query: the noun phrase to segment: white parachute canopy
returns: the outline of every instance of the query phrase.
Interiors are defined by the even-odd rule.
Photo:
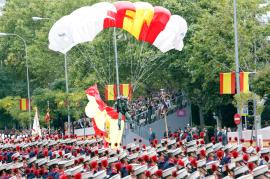
[[[169,11],[165,10],[162,12],[155,12],[155,8],[150,3],[140,2],[133,3],[126,1],[120,1],[113,4],[108,2],[103,2],[77,9],[69,15],[63,17],[56,22],[52,27],[49,33],[49,48],[54,51],[60,52],[64,54],[68,52],[73,47],[78,44],[91,41],[105,28],[113,27],[122,28],[130,32],[137,39],[143,41],[148,42],[158,48],[162,52],[164,53],[172,49],[175,49],[181,51],[184,45],[183,40],[187,31],[187,23],[180,15],[171,15]],[[113,25],[109,25],[104,22],[111,21]],[[146,38],[151,36],[155,38],[151,40]],[[146,35],[140,39],[140,34]],[[120,20],[119,16],[122,16],[122,21]],[[117,26],[120,22],[123,25]],[[128,8],[135,8],[131,10]],[[157,33],[157,29],[159,29]]]
[[[176,15],[172,15],[165,28],[158,36],[155,41],[153,45],[160,49],[159,50],[163,52],[163,53],[168,51],[173,48],[174,49],[181,51],[184,46],[183,41],[184,38],[187,31],[187,24],[185,20],[180,16]]]
[[[64,54],[68,52],[71,48],[80,43],[91,41],[95,38],[97,34],[103,30],[103,22],[105,18],[110,16],[107,15],[108,11],[116,12],[116,9],[111,3],[104,2],[98,3],[92,6],[83,7],[75,11],[69,15],[63,17],[56,22],[51,29],[49,33],[49,49],[60,52]]]

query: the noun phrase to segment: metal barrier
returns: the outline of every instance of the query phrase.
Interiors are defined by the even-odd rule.
[[[130,129],[133,132],[139,136],[145,139],[148,139],[149,135],[149,131],[148,128],[144,127],[148,124],[144,123],[138,123],[138,121],[129,121],[128,120],[127,125],[131,126]],[[174,113],[177,109],[178,107],[176,105],[172,105],[168,110],[169,110],[168,115]],[[155,120],[154,121],[150,121],[153,123],[161,119],[163,119],[159,116],[155,116]],[[142,114],[144,114],[148,112],[148,110],[147,110],[143,112],[135,116],[135,117],[139,117]],[[155,111],[155,114],[157,114],[159,110],[159,109]]]

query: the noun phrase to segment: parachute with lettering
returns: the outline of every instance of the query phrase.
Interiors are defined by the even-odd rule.
[[[173,49],[181,51],[183,47],[183,40],[187,31],[187,23],[180,15],[171,15],[170,11],[163,7],[158,6],[154,7],[150,4],[146,2],[136,2],[134,3],[126,1],[120,1],[115,3],[103,2],[80,8],[76,10],[69,15],[63,17],[56,22],[52,27],[49,33],[49,49],[60,52],[65,54],[73,47],[81,43],[92,41],[103,29],[114,27],[123,29],[127,31],[137,39],[137,40],[147,42],[153,45],[164,53]]]

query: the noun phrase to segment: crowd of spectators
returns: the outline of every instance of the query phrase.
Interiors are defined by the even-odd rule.
[[[162,91],[160,92],[153,93],[148,97],[142,97],[142,96],[137,99],[131,101],[129,104],[130,111],[129,112],[131,115],[133,122],[135,122],[139,125],[144,125],[149,124],[159,119],[164,117],[165,113],[169,112],[175,109],[177,106],[181,101],[181,97],[180,93],[172,92],[166,92]]]
[[[156,92],[151,94],[150,96],[146,97],[141,96],[136,99],[129,101],[129,114],[131,115],[132,121],[131,123],[135,123],[140,126],[144,125],[149,124],[159,119],[164,117],[164,112],[169,113],[173,111],[181,103],[182,106],[182,97],[181,93],[171,92],[164,92],[163,90],[160,92]],[[77,129],[83,128],[92,127],[91,123],[91,119],[85,117],[73,122],[74,128]]]

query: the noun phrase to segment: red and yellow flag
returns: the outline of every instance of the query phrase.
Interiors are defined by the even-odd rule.
[[[116,90],[116,85],[106,85],[105,88],[105,100],[108,101],[112,100],[116,100],[117,95]]]
[[[27,107],[29,107],[28,100],[29,99],[23,98],[21,99],[20,100],[20,110],[25,111],[26,111],[30,108]]]
[[[131,84],[121,84],[120,87],[120,93],[121,95],[126,97],[130,100],[132,96],[132,88]]]
[[[115,85],[106,85],[105,88],[105,97],[106,101],[115,100],[116,100],[117,96],[117,86]],[[123,96],[127,97],[130,100],[132,96],[132,85],[130,84],[120,84],[120,95]]]
[[[235,73],[233,72],[229,72],[231,73],[220,73],[220,94],[235,94]]]
[[[245,93],[249,92],[249,76],[250,72],[240,72],[240,92]]]

